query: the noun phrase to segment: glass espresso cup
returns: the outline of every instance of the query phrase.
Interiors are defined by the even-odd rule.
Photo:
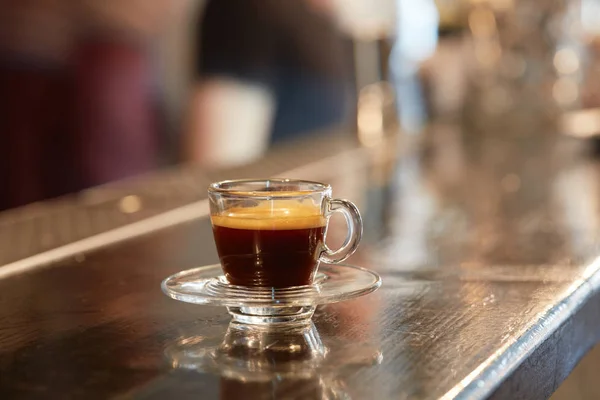
[[[233,285],[252,287],[286,288],[312,284],[320,262],[339,263],[346,259],[356,250],[362,235],[362,222],[358,209],[349,201],[331,198],[331,187],[324,183],[285,179],[264,179],[260,180],[238,180],[215,183],[208,186],[211,220],[217,250],[226,279]],[[348,231],[344,244],[336,251],[327,248],[325,240],[329,218],[335,212],[340,212],[346,219]]]

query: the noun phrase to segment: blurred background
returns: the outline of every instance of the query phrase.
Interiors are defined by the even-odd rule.
[[[501,135],[519,140],[541,134],[570,135],[589,142],[591,150],[600,131],[600,0],[286,0],[77,0],[1,0],[0,34],[0,211],[185,162],[204,169],[229,168],[255,162],[282,143],[298,140],[308,135],[346,134],[368,148],[396,136],[400,147],[412,140],[428,140],[425,134],[430,126],[441,123],[466,127],[462,137],[468,144],[470,135]],[[516,129],[510,124],[515,120],[529,129]]]
[[[361,259],[359,265],[385,267],[386,258],[395,269],[442,265],[466,259],[474,265],[503,264],[561,265],[565,254],[596,254],[600,234],[599,163],[565,166],[552,162],[569,142],[591,157],[600,155],[600,0],[0,0],[0,211],[77,192],[100,185],[182,165],[203,171],[234,169],[255,163],[284,145],[310,151],[316,137],[344,137],[356,145],[401,154],[387,166],[384,159],[363,177],[369,184],[361,189],[354,158],[340,163],[339,170],[352,171],[335,186],[337,192],[357,202],[365,218],[364,247],[375,246],[380,259]],[[594,381],[600,358],[599,346],[554,396],[567,399],[600,397]],[[417,155],[403,155],[406,148],[418,148]],[[135,202],[123,212],[135,212],[140,206]],[[372,157],[387,159],[375,150]]]

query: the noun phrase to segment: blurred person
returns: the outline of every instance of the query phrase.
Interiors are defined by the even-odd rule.
[[[347,71],[351,66],[351,53],[345,51],[345,42],[336,29],[332,16],[332,5],[329,0],[210,0],[198,25],[197,81],[191,96],[184,142],[184,156],[189,161],[212,167],[230,166],[247,163],[260,157],[270,143],[291,138],[305,132],[326,128],[343,122],[349,103],[350,88]]]
[[[0,0],[0,96],[0,210],[38,201],[147,171],[156,165],[157,138],[156,111],[151,91],[152,71],[148,56],[149,44],[171,13],[184,1],[100,0],[32,0],[24,1]]]

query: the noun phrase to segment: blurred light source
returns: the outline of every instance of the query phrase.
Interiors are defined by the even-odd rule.
[[[359,94],[357,114],[357,123],[358,137],[361,144],[366,147],[374,147],[383,141],[387,133],[392,134],[396,132],[397,124],[397,118],[395,106],[395,95],[392,86],[385,82],[379,82],[367,86],[361,90]]]
[[[425,97],[420,75],[422,64],[436,52],[438,40],[439,14],[434,0],[397,0],[397,15],[396,38],[390,59],[390,69],[396,97],[397,115],[403,131],[410,134],[419,134],[427,118],[427,110]]]
[[[389,37],[393,34],[396,23],[396,0],[330,0],[333,7],[334,16],[341,28],[355,38],[362,40],[372,40]]]
[[[565,113],[561,119],[561,128],[563,132],[569,135],[577,137],[588,137],[600,134],[600,108],[595,108],[593,109],[581,110]]]
[[[557,51],[554,57],[553,62],[554,66],[559,73],[565,75],[571,74],[577,72],[579,68],[580,64],[579,59],[576,53],[573,49],[569,48],[564,48]]]
[[[554,99],[561,105],[566,105],[570,104],[574,102],[578,99],[579,95],[579,90],[577,82],[573,78],[565,77],[560,78],[554,83],[552,91]]]
[[[600,35],[600,0],[581,0],[581,20],[582,28],[586,34],[593,35]]]
[[[397,11],[396,42],[394,46],[395,59],[394,62],[410,62],[417,64],[427,59],[435,52],[438,41],[438,33],[439,15],[434,2],[430,0],[421,0],[417,1],[409,0],[397,0]]]
[[[135,195],[130,195],[122,198],[120,201],[118,206],[120,211],[126,214],[132,214],[140,211],[142,207],[142,203],[140,197]]]
[[[383,134],[383,117],[381,107],[364,106],[359,109],[357,118],[359,133],[359,139],[364,146],[371,147],[375,145],[381,141]]]
[[[491,9],[484,5],[474,7],[470,12],[468,16],[468,23],[474,39],[474,52],[477,62],[485,68],[495,67],[497,63],[501,58],[502,54],[502,50],[500,46],[498,34],[498,28],[496,22],[496,17]]]
[[[368,147],[373,147],[382,141],[384,135],[383,100],[382,95],[368,86],[360,92],[357,115],[358,138],[362,145]]]
[[[488,37],[496,34],[497,30],[495,17],[493,13],[490,9],[484,8],[474,8],[470,13],[468,19],[469,26],[474,36],[479,37]]]

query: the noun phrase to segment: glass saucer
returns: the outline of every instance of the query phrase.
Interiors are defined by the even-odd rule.
[[[360,267],[349,265],[321,263],[313,285],[292,287],[283,289],[246,287],[230,285],[222,274],[222,270],[219,264],[201,267],[179,272],[162,281],[162,290],[167,296],[180,301],[197,304],[225,306],[235,321],[248,324],[276,324],[305,323],[309,321],[318,305],[343,301],[365,295],[374,291],[381,285],[381,279],[378,274]]]

